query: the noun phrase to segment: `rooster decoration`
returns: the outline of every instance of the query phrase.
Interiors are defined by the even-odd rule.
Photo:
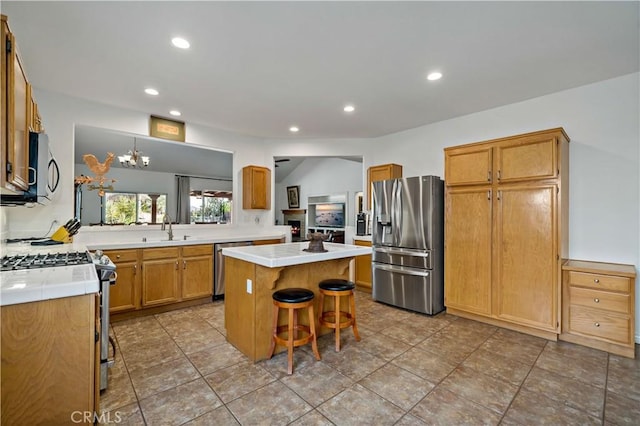
[[[81,184],[85,183],[88,184],[97,183],[97,185],[89,185],[87,189],[91,190],[98,189],[98,195],[103,197],[105,189],[113,190],[113,185],[105,186],[107,182],[114,183],[115,179],[107,179],[105,176],[109,170],[111,164],[115,158],[115,154],[108,152],[105,161],[101,164],[94,154],[86,154],[82,156],[85,163],[95,176],[91,177],[82,175],[75,178],[75,184]]]

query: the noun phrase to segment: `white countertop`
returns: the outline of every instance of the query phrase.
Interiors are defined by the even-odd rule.
[[[372,240],[372,235],[368,234],[370,235],[354,235],[353,239],[356,240],[364,241],[368,241],[371,242]]]
[[[91,264],[63,266],[0,272],[0,305],[2,306],[95,293],[99,292],[99,282],[95,266]],[[29,254],[58,253],[81,251],[86,251],[86,247],[82,244],[65,244],[49,246],[33,246],[23,243],[3,244],[1,248],[2,256],[9,255]]]
[[[323,245],[327,252],[315,253],[304,251],[308,246],[308,242],[293,243],[225,248],[221,249],[223,255],[254,263],[266,267],[276,267],[287,266],[331,260],[362,255],[371,254],[372,250],[370,247],[352,245],[335,243],[324,243]]]

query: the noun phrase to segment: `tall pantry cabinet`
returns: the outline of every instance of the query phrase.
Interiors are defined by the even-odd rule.
[[[562,128],[548,130],[449,148],[445,148],[445,305],[450,313],[555,340],[560,330],[561,266],[568,253],[568,137]]]

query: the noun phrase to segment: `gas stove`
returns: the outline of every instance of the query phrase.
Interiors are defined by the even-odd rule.
[[[35,254],[19,254],[1,257],[1,271],[11,271],[29,269],[35,269],[51,267],[66,266],[89,264],[94,263],[88,251],[72,251],[68,252],[47,253]]]

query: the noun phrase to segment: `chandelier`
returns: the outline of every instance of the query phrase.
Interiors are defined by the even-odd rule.
[[[118,159],[121,165],[125,167],[137,167],[141,168],[145,167],[149,165],[150,160],[148,156],[144,156],[142,151],[138,151],[136,147],[136,138],[134,138],[134,145],[133,150],[129,150],[127,154],[118,156]]]

